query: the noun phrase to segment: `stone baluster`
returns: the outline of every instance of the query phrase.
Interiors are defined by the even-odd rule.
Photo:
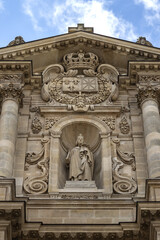
[[[157,87],[149,85],[145,86],[139,85],[139,89],[138,96],[137,96],[139,104],[141,105],[143,120],[144,132],[146,148],[148,166],[149,178],[160,178],[160,119],[159,114],[158,97],[158,93],[159,91]]]
[[[12,177],[13,171],[13,164],[15,151],[15,147],[17,134],[18,114],[19,103],[22,101],[23,96],[21,87],[16,87],[12,84],[8,84],[10,85],[0,86],[0,96],[2,100],[2,106],[0,124],[0,178],[7,177],[9,178]]]

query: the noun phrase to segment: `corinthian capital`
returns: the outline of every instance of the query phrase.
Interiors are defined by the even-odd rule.
[[[12,99],[16,101],[21,104],[22,103],[23,95],[24,97],[22,90],[22,86],[14,86],[13,84],[9,84],[7,85],[1,85],[0,88],[0,97],[2,101],[5,101],[7,99]]]
[[[139,105],[140,105],[145,101],[149,100],[153,100],[157,102],[159,102],[159,97],[160,85],[153,85],[147,84],[149,85],[144,85],[138,84],[140,85],[136,85],[138,86],[138,90],[137,99]]]

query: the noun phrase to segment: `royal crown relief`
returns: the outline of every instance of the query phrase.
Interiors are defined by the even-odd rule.
[[[68,109],[76,111],[83,111],[94,110],[94,106],[103,102],[108,101],[108,102],[116,100],[118,96],[118,89],[117,85],[118,77],[118,73],[116,69],[112,66],[107,64],[103,64],[99,65],[98,57],[94,53],[79,51],[80,52],[66,54],[63,58],[63,66],[59,64],[54,64],[49,66],[44,70],[43,75],[43,79],[42,96],[43,100],[48,101],[55,103],[55,102],[67,105]]]

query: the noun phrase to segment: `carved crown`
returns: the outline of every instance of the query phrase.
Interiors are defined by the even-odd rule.
[[[63,59],[64,63],[64,65],[67,71],[70,69],[84,68],[96,70],[94,69],[99,65],[98,56],[93,53],[89,52],[86,53],[81,50],[82,51],[80,51],[76,53],[70,53],[65,55]]]

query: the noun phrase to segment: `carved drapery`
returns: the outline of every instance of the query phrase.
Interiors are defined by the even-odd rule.
[[[124,194],[131,193],[135,193],[137,189],[137,184],[135,179],[131,176],[129,177],[122,173],[124,172],[120,171],[123,169],[124,165],[131,165],[132,171],[134,171],[136,170],[135,161],[135,157],[133,153],[125,153],[120,150],[120,141],[117,139],[112,139],[112,154],[113,172],[113,188],[115,193]]]
[[[49,66],[43,73],[43,79],[42,96],[43,100],[48,101],[55,101],[67,105],[69,110],[73,109],[75,111],[87,111],[89,108],[94,111],[94,105],[99,104],[107,100],[109,101],[116,100],[118,95],[118,90],[117,86],[118,74],[117,70],[113,67],[106,64],[99,65],[98,57],[92,53],[88,53],[80,52],[78,53],[72,53],[64,56],[64,64],[66,71],[62,65],[56,64]],[[97,68],[98,65],[100,66]]]
[[[27,176],[24,181],[24,189],[26,193],[33,194],[41,194],[46,192],[48,188],[48,177],[49,159],[49,147],[50,143],[49,139],[44,139],[41,141],[42,145],[42,149],[38,154],[34,153],[27,153],[26,156],[26,163],[25,167],[26,173],[29,169],[30,165],[36,165],[37,169],[41,170],[40,171],[39,175],[33,176]]]

